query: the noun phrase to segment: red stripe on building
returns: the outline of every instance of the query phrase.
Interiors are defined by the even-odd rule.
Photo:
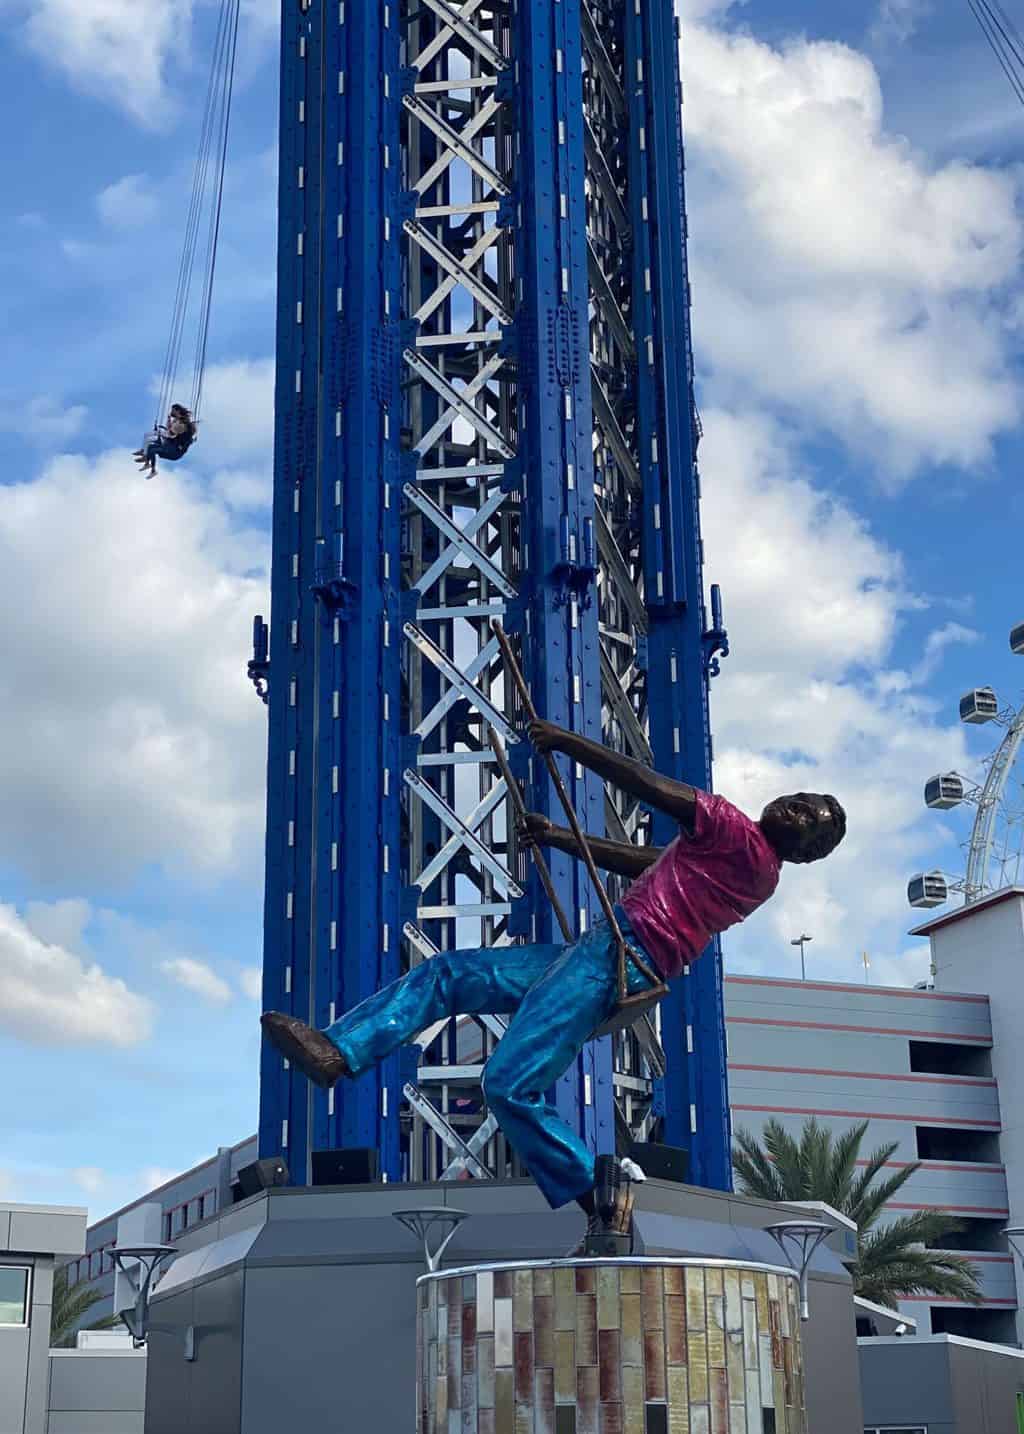
[[[925,1295],[899,1296],[901,1303],[908,1302],[920,1302],[932,1305],[961,1305],[967,1308],[982,1308],[996,1306],[1017,1307],[1016,1299],[996,1298],[984,1298],[980,1305],[970,1304],[966,1302],[950,1298],[936,1298]]]
[[[997,1083],[994,1079],[978,1077],[955,1077],[927,1074],[892,1074],[873,1072],[790,1067],[762,1064],[746,1064],[729,1062],[730,1070],[802,1075],[908,1082],[923,1082],[948,1085],[963,1085],[978,1088],[995,1088]]]
[[[956,1212],[997,1216],[1001,1217],[1008,1216],[1008,1207],[981,1207],[965,1205],[906,1203],[887,1201],[885,1208],[923,1211]]]
[[[992,1045],[992,1037],[959,1033],[928,1031],[918,1029],[871,1027],[859,1025],[809,1021],[782,1020],[754,1017],[727,1016],[727,1024],[744,1024],[801,1029],[816,1029],[852,1032],[865,1035],[892,1035],[949,1041],[956,1043],[977,1043],[985,1045]]]
[[[863,986],[855,984],[819,982],[790,979],[764,978],[752,976],[732,975],[724,977],[728,984],[743,984],[785,988],[851,992],[861,995],[873,995],[909,999],[938,1000],[961,1003],[988,1004],[989,998],[985,995],[927,992],[897,988]]]
[[[1001,1164],[980,1162],[952,1163],[921,1160],[923,1161],[885,1161],[885,1168],[901,1169],[913,1164],[919,1166],[923,1172],[938,1171],[972,1173],[982,1175],[1005,1175],[1005,1166]],[[870,1162],[862,1158],[854,1163],[860,1167],[866,1167]]]
[[[973,1252],[956,1251],[950,1250],[943,1253],[960,1254],[964,1254],[969,1259],[971,1263],[1000,1263],[1013,1265],[1013,1258],[1008,1256],[987,1255],[977,1254]]]
[[[868,1111],[823,1109],[819,1107],[797,1108],[763,1105],[734,1104],[731,1109],[736,1110],[779,1115],[783,1114],[833,1116],[912,1122],[925,1125],[948,1125],[960,1127],[981,1127],[987,1129],[1001,1130],[1001,1124],[997,1121],[985,1121],[968,1117],[943,1117]]]

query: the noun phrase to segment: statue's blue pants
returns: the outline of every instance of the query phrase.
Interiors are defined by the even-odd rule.
[[[603,921],[571,945],[544,944],[463,950],[435,955],[353,1009],[325,1030],[356,1076],[439,1020],[468,1013],[512,1016],[507,1031],[484,1068],[483,1085],[487,1105],[552,1207],[560,1207],[590,1190],[594,1182],[594,1157],[545,1096],[595,1031],[617,1008],[617,964],[614,940]],[[628,970],[630,994],[649,988],[650,984],[631,961]],[[651,965],[620,910],[624,933]]]

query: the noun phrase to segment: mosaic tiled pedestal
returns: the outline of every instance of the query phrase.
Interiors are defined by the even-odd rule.
[[[806,1434],[797,1278],[790,1270],[772,1266],[700,1259],[629,1258],[618,1260],[569,1260],[483,1266],[426,1274],[418,1283],[417,1434]]]

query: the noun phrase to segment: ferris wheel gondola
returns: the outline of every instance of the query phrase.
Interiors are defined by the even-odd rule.
[[[984,778],[975,783],[953,771],[931,777],[925,785],[925,804],[933,810],[949,810],[967,803],[976,809],[970,837],[966,843],[966,871],[962,877],[949,877],[939,870],[916,875],[907,886],[910,905],[923,909],[944,905],[951,895],[960,893],[969,905],[994,892],[1019,884],[1024,874],[1024,705],[1003,707],[991,686],[971,690],[960,700],[960,720],[969,725],[993,724],[1004,730],[999,743],[984,762]],[[1024,622],[1011,629],[1009,644],[1014,655],[1024,655]]]

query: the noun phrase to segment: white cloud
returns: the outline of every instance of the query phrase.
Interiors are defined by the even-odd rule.
[[[1014,333],[1007,300],[1019,281],[1022,229],[1014,176],[958,162],[936,166],[886,130],[878,75],[867,57],[837,43],[794,41],[783,48],[697,24],[687,28],[682,52],[686,85],[695,332],[702,372],[710,374],[716,402],[771,403],[807,428],[827,429],[876,462],[882,481],[901,479],[925,463],[974,466],[990,459],[994,439],[1017,424],[1021,410],[1020,387],[1012,368]]]
[[[253,361],[245,360],[218,365],[209,371],[205,380],[201,436],[205,451],[216,463],[264,464],[268,475],[272,464],[274,435],[274,396],[275,364],[273,358]],[[243,506],[257,506],[247,502]]]
[[[1015,366],[1020,326],[1012,297],[1020,278],[1022,239],[1015,175],[955,162],[938,166],[887,131],[877,71],[866,57],[842,45],[796,39],[781,47],[713,28],[728,6],[696,0],[682,36],[697,367],[704,381],[703,510],[710,579],[722,583],[733,654],[712,692],[717,787],[753,814],[778,793],[804,788],[835,791],[849,811],[848,839],[826,863],[786,870],[778,896],[724,942],[730,966],[778,973],[794,969],[790,938],[807,930],[816,975],[863,980],[862,950],[872,954],[872,980],[916,981],[927,975],[927,947],[907,943],[906,878],[926,866],[960,867],[955,826],[923,808],[922,783],[937,770],[971,770],[963,729],[924,695],[951,646],[977,640],[973,627],[951,618],[957,607],[912,591],[900,554],[878,537],[828,478],[802,465],[799,443],[842,444],[892,495],[909,475],[940,465],[975,469],[990,461],[994,441],[1019,421],[1021,393]],[[894,662],[897,641],[911,624],[920,657],[907,664]],[[877,17],[891,27],[911,23],[913,6],[890,4]]]
[[[808,867],[785,867],[779,892],[767,907],[725,939],[731,967],[781,972],[790,968],[789,938],[805,930],[814,936],[813,953],[817,974],[855,979],[864,945],[887,951],[910,922],[905,882],[949,835],[922,802],[923,781],[935,771],[969,765],[961,725],[944,723],[920,691],[923,669],[888,682],[892,648],[902,620],[921,621],[921,599],[907,591],[901,559],[844,504],[815,487],[781,430],[767,418],[710,409],[704,413],[704,532],[714,580],[722,584],[733,655],[711,690],[717,788],[754,816],[772,796],[801,789],[832,791],[848,809],[848,838],[828,861]],[[964,640],[971,630],[946,622],[925,639],[925,659],[929,672],[950,642]],[[889,975],[898,969],[895,956],[884,969]]]
[[[913,35],[921,22],[932,10],[931,0],[879,0],[869,31],[869,41],[873,46],[884,49],[890,46],[905,44]]]
[[[118,878],[151,862],[216,874],[246,858],[258,860],[266,753],[265,711],[245,678],[253,613],[267,609],[267,534],[231,526],[223,506],[206,495],[184,466],[166,468],[155,483],[140,482],[128,456],[111,454],[92,464],[79,457],[58,458],[33,482],[0,486],[0,603],[20,619],[9,625],[0,680],[0,857],[41,879]]]
[[[43,60],[63,72],[78,89],[119,105],[141,124],[156,128],[167,113],[167,73],[187,59],[193,0],[35,0],[31,7],[18,0],[6,0],[5,9],[22,17],[24,35],[29,45]]]
[[[183,1171],[154,1165],[144,1168],[135,1179],[134,1183],[137,1187],[139,1195],[147,1193],[164,1185],[177,1178]]]
[[[82,1189],[90,1194],[97,1194],[107,1185],[107,1178],[103,1170],[97,1167],[82,1166],[72,1169],[69,1173],[72,1180]]]
[[[718,17],[735,8],[737,4],[745,4],[748,0],[676,0],[675,9],[685,26]]]
[[[206,964],[192,958],[180,957],[161,962],[161,969],[173,980],[185,988],[198,994],[205,1000],[215,1004],[227,1004],[232,998],[231,987]]]
[[[108,976],[96,963],[89,963],[64,947],[47,943],[36,936],[12,906],[0,904],[0,1028],[32,1044],[68,1046],[91,1044],[129,1048],[147,1039],[151,1022],[151,1003],[131,991],[122,980]]]
[[[54,902],[31,901],[26,904],[23,916],[25,924],[35,937],[48,945],[61,946],[67,949],[80,950],[85,942],[85,930],[95,915],[91,904],[83,899],[62,899]]]
[[[252,1000],[259,1000],[262,996],[262,984],[263,978],[261,969],[254,967],[244,968],[239,974],[237,983],[245,996]]]
[[[0,405],[0,431],[12,432],[33,443],[43,446],[59,446],[77,436],[83,429],[89,410],[83,405],[65,406],[53,395],[38,395],[24,404],[6,403]]]
[[[143,227],[153,221],[159,212],[160,202],[149,178],[143,174],[129,174],[102,189],[96,197],[96,204],[101,219],[109,227],[120,230]]]
[[[213,490],[229,509],[241,512],[255,512],[271,509],[273,496],[272,474],[268,471],[263,473],[240,469],[233,469],[216,473],[212,481]]]

